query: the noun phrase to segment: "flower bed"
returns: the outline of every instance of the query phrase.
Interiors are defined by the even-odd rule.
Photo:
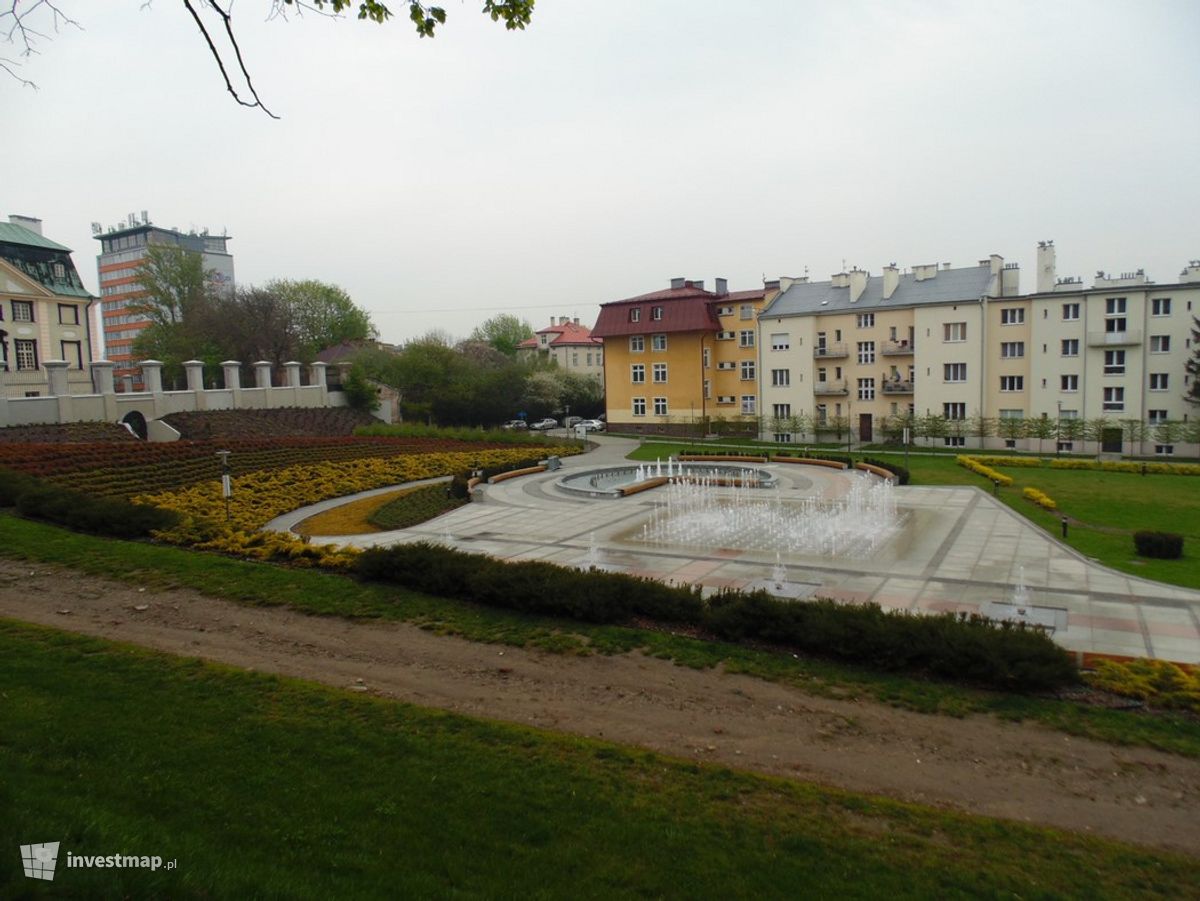
[[[960,455],[955,458],[958,464],[1003,486],[1007,487],[1013,483],[1013,479],[983,464],[976,458]]]
[[[1031,501],[1044,509],[1052,511],[1057,510],[1057,504],[1053,499],[1038,489],[1031,487],[1025,487],[1022,493],[1025,498]]]

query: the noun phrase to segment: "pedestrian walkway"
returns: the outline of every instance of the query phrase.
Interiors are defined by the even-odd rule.
[[[869,559],[781,555],[788,597],[817,596],[926,613],[959,612],[1016,617],[1019,583],[1029,589],[1024,618],[1054,627],[1054,639],[1070,650],[1200,663],[1200,592],[1137,578],[1096,564],[1036,527],[980,489],[968,487],[897,487],[897,503],[909,516],[907,527]],[[661,501],[654,490],[622,499],[590,499],[562,494],[554,485],[568,471],[624,464],[636,441],[596,435],[596,448],[585,455],[563,459],[563,469],[485,486],[474,503],[412,529],[328,540],[362,547],[420,540],[446,542],[460,548],[508,559],[538,559],[567,566],[591,565],[669,582],[698,584],[710,590],[752,587],[778,577],[776,554],[735,548],[670,546],[639,541],[642,525]],[[838,480],[853,477],[827,468],[781,464],[768,467],[778,476],[783,497],[830,496],[840,491]],[[299,510],[285,519],[296,522],[312,513]],[[278,520],[269,527],[289,528]]]

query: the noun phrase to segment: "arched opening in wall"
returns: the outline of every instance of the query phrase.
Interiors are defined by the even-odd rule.
[[[135,410],[127,413],[120,421],[123,424],[127,425],[133,432],[138,437],[143,440],[147,439],[148,431],[146,419],[141,412]]]

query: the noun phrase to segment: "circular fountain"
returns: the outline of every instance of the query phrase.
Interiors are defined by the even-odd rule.
[[[674,483],[683,483],[705,481],[711,485],[722,484],[752,486],[762,488],[774,487],[777,481],[774,475],[766,470],[739,464],[708,462],[680,462],[670,459],[646,464],[618,466],[572,473],[559,479],[554,485],[563,492],[595,498],[621,498],[626,489],[652,479],[665,478]]]

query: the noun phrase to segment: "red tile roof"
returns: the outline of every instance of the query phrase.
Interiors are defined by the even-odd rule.
[[[592,337],[591,331],[588,327],[569,321],[568,322],[543,328],[537,331],[535,336],[524,340],[517,347],[528,348],[579,345],[591,346],[603,344],[600,340]],[[550,338],[546,345],[542,345],[536,335],[555,335]]]
[[[682,288],[672,288],[602,305],[600,315],[591,335],[602,338],[638,334],[720,330],[714,308],[728,302],[764,298],[766,289],[734,292],[720,295],[689,284]],[[638,321],[630,321],[632,309],[639,309]],[[661,309],[661,319],[655,319],[653,311],[657,308]]]

